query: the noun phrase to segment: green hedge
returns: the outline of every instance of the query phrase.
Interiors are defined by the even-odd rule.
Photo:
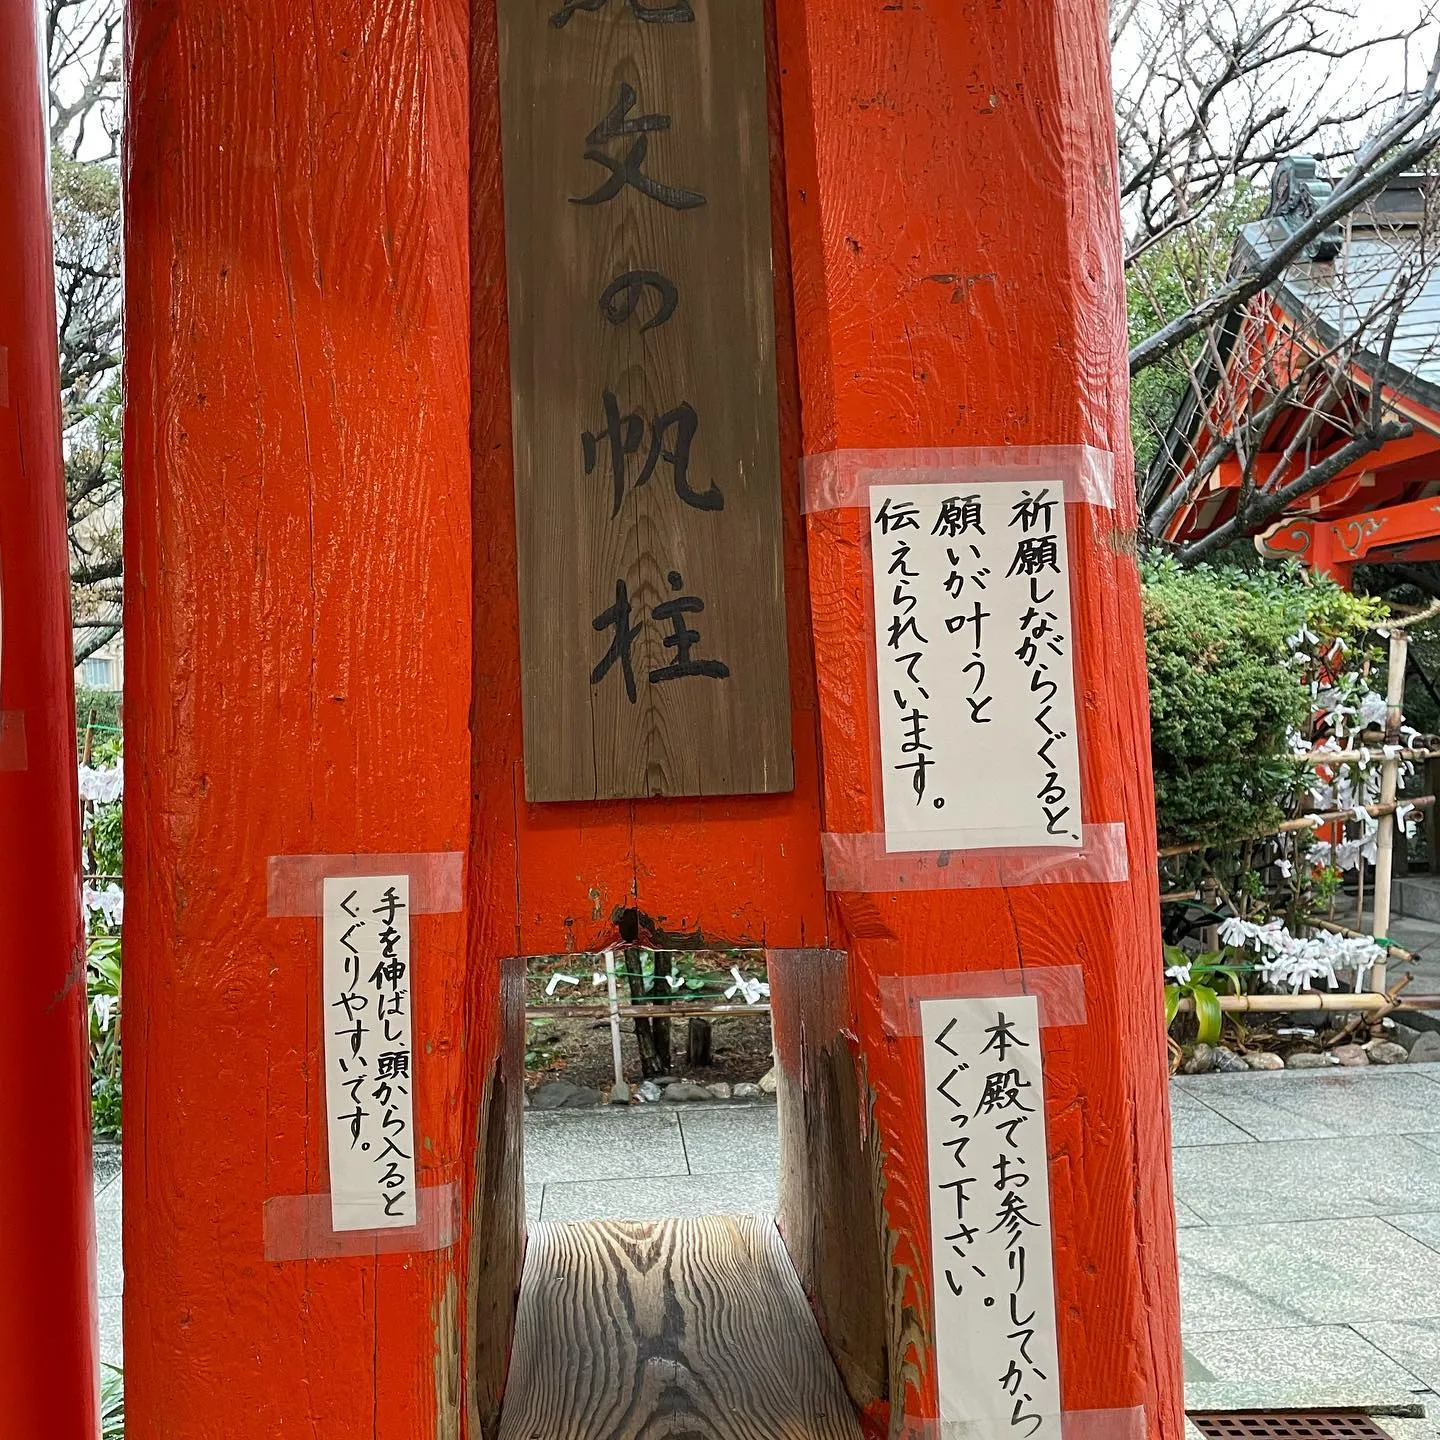
[[[1251,571],[1203,566],[1186,569],[1166,559],[1146,561],[1142,567],[1157,814],[1161,844],[1228,838],[1267,829],[1280,821],[1282,801],[1292,792],[1297,771],[1291,763],[1264,759],[1286,752],[1288,734],[1303,727],[1311,712],[1310,681],[1316,671],[1315,652],[1324,653],[1336,638],[1344,639],[1350,659],[1356,659],[1368,628],[1384,617],[1384,607],[1292,567]],[[1292,641],[1304,630],[1315,636],[1297,651]]]

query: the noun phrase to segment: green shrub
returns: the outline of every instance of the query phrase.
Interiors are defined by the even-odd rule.
[[[76,725],[77,733],[77,757],[83,754],[85,730],[92,710],[95,714],[96,733],[92,736],[92,743],[97,746],[105,740],[118,734],[120,723],[120,696],[118,692],[93,689],[83,685],[77,685],[75,692]]]
[[[1201,566],[1185,569],[1169,559],[1145,561],[1143,600],[1151,699],[1152,757],[1161,844],[1226,839],[1273,828],[1296,784],[1297,766],[1283,759],[1292,733],[1304,730],[1311,712],[1310,681],[1342,655],[1353,659],[1367,629],[1384,618],[1384,606],[1294,568],[1250,570]]]

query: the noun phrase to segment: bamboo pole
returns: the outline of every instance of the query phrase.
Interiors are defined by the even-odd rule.
[[[1308,766],[1365,761],[1382,761],[1387,758],[1384,748],[1361,747],[1357,749],[1339,750],[1317,750],[1278,758],[1289,759]],[[1421,761],[1440,757],[1440,750],[1412,748],[1398,748],[1393,756],[1402,761]]]
[[[1249,1012],[1342,1011],[1388,1010],[1396,1007],[1396,1002],[1385,993],[1304,992],[1297,994],[1224,995],[1217,997],[1222,1013]],[[1177,1009],[1182,1012],[1194,1011],[1194,1000],[1187,996],[1180,998]]]
[[[618,1005],[617,1012],[621,1018],[650,1018],[673,1019],[720,1016],[751,1015],[770,1015],[770,1004],[742,1005],[707,1005],[695,1003],[660,1004],[648,1005]],[[526,1008],[526,1019],[606,1019],[612,1014],[609,1005],[556,1005]]]
[[[1386,939],[1390,923],[1393,855],[1397,827],[1392,812],[1380,820],[1375,871],[1372,932],[1376,938]],[[1402,625],[1390,629],[1385,726],[1385,740],[1388,746],[1397,745],[1401,725],[1408,642],[1408,633]],[[1382,805],[1394,805],[1398,786],[1399,761],[1392,752],[1383,760],[1380,799]],[[1371,986],[1381,993],[1386,989],[1386,961],[1383,956],[1371,970]]]
[[[606,949],[605,954],[608,999],[615,1087],[619,1090],[625,1086],[622,1052],[620,1021],[620,1007],[618,1003],[615,966],[613,949]]]
[[[1157,851],[1160,859],[1239,844],[1252,840],[1268,838],[1281,834],[1319,828],[1323,825],[1355,818],[1358,808],[1373,816],[1393,813],[1401,803],[1418,809],[1433,806],[1436,801],[1436,796],[1418,796],[1386,805],[1378,804],[1337,811],[1304,815],[1284,822],[1274,829],[1254,834],[1166,847]]]
[[[1330,920],[1318,918],[1311,918],[1306,923],[1331,932],[1353,938],[1374,938],[1354,929]],[[1388,955],[1406,963],[1413,963],[1418,958],[1415,953],[1390,942],[1388,948]]]

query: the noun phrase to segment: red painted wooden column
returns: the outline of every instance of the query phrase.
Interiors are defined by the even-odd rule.
[[[1046,1032],[1046,1073],[1064,1410],[1089,1412],[1116,1437],[1143,1423],[1155,1437],[1181,1434],[1179,1340],[1146,696],[1127,426],[1124,297],[1103,0],[1029,0],[1024,4],[889,5],[876,0],[777,0],[791,244],[806,455],[841,449],[1081,443],[1114,453],[1119,509],[1099,545],[1082,540],[1072,553],[1090,598],[1076,614],[1090,748],[1083,767],[1091,820],[1125,822],[1129,883],[833,895],[831,943],[849,948],[856,1021],[887,1161],[886,1215],[918,1314],[929,1314],[924,1135],[918,1041],[885,1036],[875,977],[1063,963],[1083,966],[1088,1023]],[[868,517],[851,508],[809,517],[809,561],[823,738],[824,826],[835,833],[874,830],[867,733],[866,599],[854,581]],[[902,1404],[913,1417],[935,1416],[933,1366]]]
[[[457,1437],[461,1246],[376,1257],[266,1260],[266,1199],[328,1192],[317,920],[267,915],[267,860],[281,854],[464,852],[470,823],[470,554],[467,8],[461,0],[138,0],[130,6],[127,171],[127,732],[125,1186],[127,1433],[141,1440],[271,1440],[278,1436]],[[462,1182],[464,922],[458,912],[415,916],[410,980],[416,1056],[415,1134],[420,1186]]]
[[[0,1428],[7,1434],[89,1440],[97,1433],[97,1353],[84,942],[79,908],[80,858],[66,537],[61,454],[53,277],[46,169],[47,140],[40,88],[35,10],[29,0],[0,0],[0,250],[0,912],[7,918],[0,942],[0,1096],[0,1236]]]

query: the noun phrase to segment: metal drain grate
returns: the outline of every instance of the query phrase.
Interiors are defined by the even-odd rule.
[[[1391,1440],[1390,1436],[1367,1413],[1351,1410],[1291,1410],[1253,1411],[1191,1412],[1189,1418],[1208,1440]]]

